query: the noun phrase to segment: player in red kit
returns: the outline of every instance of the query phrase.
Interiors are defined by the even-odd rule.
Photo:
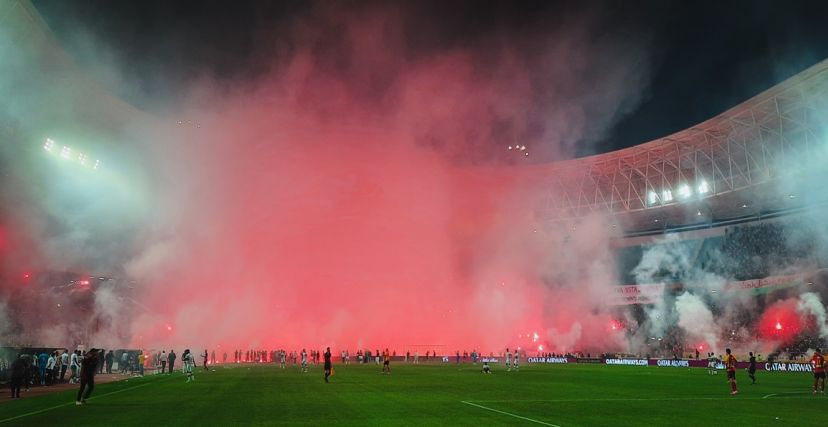
[[[737,387],[736,376],[736,366],[737,360],[731,353],[731,349],[727,347],[726,354],[724,360],[726,368],[728,381],[730,382],[731,388],[731,395],[734,395],[738,393]]]
[[[817,348],[810,361],[813,366],[814,381],[813,386],[813,394],[817,394],[818,391],[825,395],[825,380],[826,376],[825,367],[826,361],[824,357],[821,353],[821,349]],[[821,388],[819,387],[821,382]]]

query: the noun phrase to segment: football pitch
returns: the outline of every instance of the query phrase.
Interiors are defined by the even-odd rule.
[[[284,370],[271,365],[234,365],[196,372],[196,381],[188,384],[180,371],[172,375],[156,375],[99,385],[86,406],[74,406],[74,390],[55,393],[0,403],[0,426],[65,425],[158,426],[304,425],[517,426],[743,426],[822,425],[828,397],[811,395],[812,373],[757,372],[757,385],[751,385],[745,371],[738,372],[740,394],[731,397],[723,370],[713,377],[704,369],[590,365],[523,365],[518,372],[506,372],[502,366],[494,366],[494,373],[487,375],[471,364],[413,365],[393,364],[393,374],[384,376],[377,365],[337,365],[330,383],[324,383],[321,366],[312,366],[307,374],[290,365]],[[1,398],[10,400],[6,389]]]

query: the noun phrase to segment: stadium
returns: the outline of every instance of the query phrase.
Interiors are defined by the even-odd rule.
[[[100,425],[124,424],[303,425],[314,423],[388,425],[734,425],[819,424],[805,415],[825,399],[814,383],[816,349],[828,347],[828,222],[825,163],[828,158],[828,60],[824,60],[701,123],[663,137],[626,148],[580,157],[535,157],[536,143],[504,138],[494,162],[456,162],[452,157],[460,148],[433,142],[433,134],[463,139],[469,135],[445,127],[457,117],[424,107],[417,91],[446,89],[428,68],[451,74],[462,65],[429,64],[403,80],[393,115],[353,95],[299,57],[274,81],[233,92],[204,85],[184,109],[158,112],[135,107],[73,59],[29,0],[6,0],[0,10],[0,93],[9,100],[0,110],[0,384],[14,388],[14,361],[25,360],[23,398],[0,401],[0,426],[52,422]],[[101,348],[96,390],[82,406],[75,381],[46,371],[47,359]],[[737,372],[738,394],[726,384],[726,371]],[[473,107],[461,121],[486,115]],[[448,110],[467,108],[456,100]],[[185,365],[185,348],[195,356]]]

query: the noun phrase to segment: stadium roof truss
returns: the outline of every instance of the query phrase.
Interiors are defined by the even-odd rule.
[[[783,174],[795,173],[798,167],[818,157],[816,151],[825,151],[826,125],[828,121],[828,59],[714,118],[669,136],[636,146],[604,154],[551,164],[546,185],[548,192],[537,208],[540,220],[561,220],[580,217],[592,213],[615,214],[642,211],[722,195],[772,181]]]

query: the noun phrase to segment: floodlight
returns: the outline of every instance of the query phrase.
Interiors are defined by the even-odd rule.
[[[680,197],[684,199],[688,198],[692,195],[692,191],[688,185],[684,184],[679,187],[679,188],[678,192]]]
[[[663,201],[665,202],[669,202],[673,200],[673,198],[672,191],[668,189],[669,190],[664,190],[663,195]]]
[[[61,151],[61,157],[68,160],[71,155],[71,148],[70,148],[67,146],[63,146],[62,150]]]
[[[650,191],[648,197],[648,201],[650,205],[656,204],[658,200],[657,195],[654,191]]]
[[[54,146],[54,141],[48,138],[47,138],[45,143],[44,145],[44,149],[49,152],[51,152]]]
[[[698,192],[701,194],[705,194],[709,192],[709,188],[708,183],[704,180],[702,180],[699,184],[698,188]]]

